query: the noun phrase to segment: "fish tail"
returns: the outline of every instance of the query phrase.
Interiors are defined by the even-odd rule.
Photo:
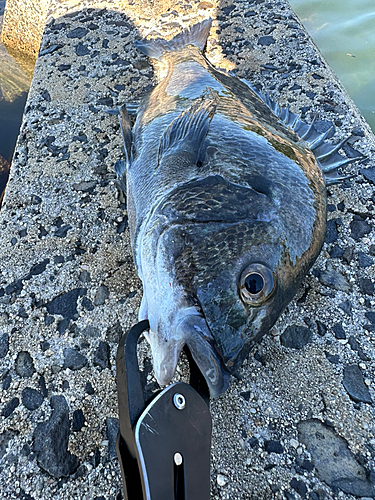
[[[171,40],[170,41],[160,38],[148,40],[144,39],[140,41],[135,41],[134,44],[138,50],[150,58],[160,60],[165,53],[178,51],[185,47],[185,46],[192,45],[203,51],[211,28],[212,21],[211,19],[207,19],[194,25],[189,29],[185,29]]]

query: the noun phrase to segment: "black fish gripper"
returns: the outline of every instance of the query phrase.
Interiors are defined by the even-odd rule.
[[[188,350],[187,352],[190,368],[190,385],[182,382],[175,383],[153,395],[149,401],[145,401],[144,394],[137,358],[137,345],[140,335],[150,327],[146,320],[137,324],[121,338],[118,348],[116,361],[117,369],[117,382],[120,428],[116,445],[122,476],[125,500],[210,500],[210,456],[212,423],[209,408],[209,391],[205,380]]]

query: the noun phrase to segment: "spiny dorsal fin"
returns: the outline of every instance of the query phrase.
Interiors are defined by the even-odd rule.
[[[216,110],[215,100],[211,98],[205,98],[196,102],[186,110],[176,117],[166,129],[161,138],[159,148],[158,167],[163,156],[173,154],[174,150],[178,148],[179,154],[187,154],[190,156],[189,160],[193,166],[197,163],[203,142],[208,132],[209,126]]]
[[[282,122],[294,131],[308,146],[313,152],[321,170],[327,186],[338,183],[353,177],[352,175],[346,176],[340,176],[339,171],[342,167],[365,157],[362,154],[352,158],[347,158],[338,153],[347,141],[348,137],[335,146],[325,142],[325,141],[333,131],[333,126],[325,132],[321,133],[317,132],[314,125],[317,117],[315,116],[310,126],[300,118],[297,114],[290,112],[289,107],[284,108],[280,107],[278,103],[272,100],[267,93],[260,92],[245,80],[241,80],[260,98],[279,119]]]
[[[159,60],[164,53],[177,51],[188,45],[193,45],[197,47],[203,52],[212,23],[212,19],[207,19],[194,25],[189,29],[184,30],[178,34],[170,41],[160,38],[148,40],[144,39],[140,41],[135,41],[134,44],[137,49],[148,57]]]

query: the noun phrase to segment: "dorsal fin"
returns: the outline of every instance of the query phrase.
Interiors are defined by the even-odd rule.
[[[340,176],[339,171],[342,167],[365,157],[361,155],[351,158],[344,157],[338,152],[344,145],[349,138],[345,139],[337,145],[334,145],[324,142],[332,132],[334,128],[333,126],[325,132],[321,133],[317,132],[314,125],[316,120],[316,115],[310,125],[303,121],[297,114],[290,112],[289,107],[284,108],[280,107],[278,103],[272,100],[267,93],[260,92],[246,80],[242,80],[269,108],[278,118],[279,120],[294,131],[308,146],[314,154],[320,168],[322,170],[326,185],[331,185],[353,177],[352,175],[346,176]]]
[[[189,29],[184,30],[169,41],[159,38],[149,40],[145,39],[134,42],[135,47],[141,52],[151,58],[159,60],[165,53],[170,52],[177,51],[188,45],[193,45],[197,47],[203,52],[212,23],[212,19],[207,19],[194,25]]]
[[[204,98],[201,100],[197,101],[173,120],[164,132],[161,138],[159,146],[158,167],[163,156],[173,153],[175,149],[179,149],[179,154],[186,154],[190,155],[189,162],[193,165],[197,164],[202,145],[208,131],[210,123],[215,113],[216,107],[214,99],[210,98]]]

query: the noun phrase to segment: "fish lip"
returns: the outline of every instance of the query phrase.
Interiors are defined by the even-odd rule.
[[[215,343],[212,335],[204,316],[196,310],[195,314],[190,314],[181,319],[178,325],[178,329],[181,330],[185,340],[185,344],[189,351],[206,382],[210,393],[210,397],[215,398],[225,392],[229,385],[230,375],[227,370],[220,355],[215,347]]]
[[[210,393],[210,397],[215,398],[221,395],[228,388],[230,375],[226,368],[220,355],[217,351],[213,337],[204,316],[193,307],[181,311],[180,316],[176,322],[174,338],[164,343],[158,341],[158,337],[150,329],[147,336],[150,344],[153,358],[153,364],[155,376],[159,385],[163,386],[169,384],[174,376],[181,352],[186,345],[194,361],[206,382]]]

